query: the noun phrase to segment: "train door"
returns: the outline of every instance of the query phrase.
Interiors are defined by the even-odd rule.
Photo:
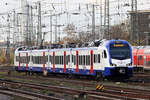
[[[109,66],[108,63],[107,59],[108,57],[106,50],[102,50],[102,64],[101,62],[103,71],[104,69],[104,67],[108,67]]]
[[[100,64],[101,62],[101,55],[99,50],[95,50],[94,53],[94,65],[97,70],[102,70],[102,68]]]
[[[68,69],[70,69],[72,73],[73,69],[73,65],[74,67],[73,60],[74,60],[73,57],[74,53],[73,55],[72,49],[68,52],[70,53],[66,55],[68,55]]]
[[[32,60],[32,51],[30,51],[30,53],[29,58],[30,58],[29,63],[29,67],[28,65],[29,68],[29,72],[33,63]]]
[[[50,70],[49,65],[49,59],[48,61],[49,52],[47,51],[43,51],[43,69],[45,66],[45,69],[48,73],[49,68]]]

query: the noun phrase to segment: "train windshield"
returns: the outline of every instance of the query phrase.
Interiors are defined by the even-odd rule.
[[[130,57],[130,48],[128,44],[110,44],[110,54],[112,59],[119,59],[117,60],[129,59]]]

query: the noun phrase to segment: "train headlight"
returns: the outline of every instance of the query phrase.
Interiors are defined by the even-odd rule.
[[[125,65],[127,66],[132,66],[132,64],[130,63],[128,64]]]
[[[111,64],[111,66],[118,66],[115,64]]]

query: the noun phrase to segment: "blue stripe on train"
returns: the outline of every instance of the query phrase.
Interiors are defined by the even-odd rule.
[[[76,69],[70,69],[72,68],[66,69],[66,72],[64,72],[64,68],[55,68],[55,73],[64,73],[69,74],[69,73],[81,75],[96,75],[96,72],[104,72],[101,70],[93,70],[93,74],[91,74],[91,70],[79,69],[79,72],[76,72]],[[17,71],[27,71],[39,72],[43,72],[43,67],[30,67],[26,70],[26,67],[22,66],[21,65],[20,70],[19,69],[19,67],[17,66],[15,66],[15,70]],[[53,68],[44,67],[46,68],[44,69],[51,73],[52,71],[53,73]]]
[[[105,70],[104,71],[100,70],[93,70],[93,74],[91,74],[91,70],[79,69],[79,72],[76,72],[76,69],[66,69],[66,72],[64,72],[64,68],[55,68],[55,73],[62,73],[69,74],[69,73],[81,75],[96,75],[96,72],[102,72],[103,74],[103,76],[111,76],[115,75],[115,67],[105,67]],[[20,70],[19,69],[18,65],[17,67],[16,65],[15,70],[20,71],[27,71],[39,72],[43,72],[43,67],[28,67],[28,69],[26,69],[26,67],[21,66]],[[133,74],[133,67],[128,67],[127,72],[128,76],[132,76]],[[52,71],[53,73],[53,68],[44,67],[46,68],[44,69],[51,73]]]

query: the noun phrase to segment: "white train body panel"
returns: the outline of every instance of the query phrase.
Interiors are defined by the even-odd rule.
[[[104,76],[112,76],[116,75],[116,72],[120,74],[123,74],[128,76],[132,76],[132,50],[130,45],[126,41],[122,40],[112,40],[108,41],[105,41],[101,43],[99,47],[95,47],[75,48],[51,49],[37,50],[33,50],[19,51],[18,48],[15,52],[15,60],[14,58],[15,69],[18,71],[25,71],[40,72],[47,71],[51,73],[79,74],[80,75],[99,75],[97,74]],[[22,62],[17,59],[26,59],[27,61]]]

